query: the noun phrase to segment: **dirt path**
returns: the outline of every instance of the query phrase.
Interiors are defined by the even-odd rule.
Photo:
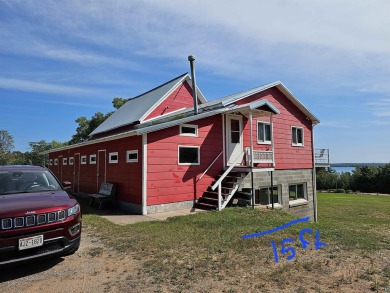
[[[139,280],[138,271],[134,261],[128,256],[115,254],[107,248],[100,244],[98,239],[93,236],[92,232],[84,229],[80,249],[73,255],[62,258],[50,259],[0,271],[0,292],[73,292],[122,292],[115,285],[124,281],[134,281]]]

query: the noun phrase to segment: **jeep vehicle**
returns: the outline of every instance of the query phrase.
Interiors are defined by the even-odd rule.
[[[81,236],[81,225],[82,221],[80,207],[76,199],[69,195],[51,172],[47,168],[36,166],[0,166],[0,268],[18,263],[50,256],[62,256],[72,254],[79,248]],[[69,187],[70,183],[65,184]]]

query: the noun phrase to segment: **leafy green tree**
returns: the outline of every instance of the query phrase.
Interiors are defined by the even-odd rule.
[[[8,131],[4,130],[0,130],[0,165],[6,165],[11,163],[11,151],[14,147],[14,141],[13,137]]]
[[[111,115],[115,112],[110,112],[106,114],[100,113],[102,112],[97,112],[89,119],[84,116],[77,118],[75,121],[78,125],[76,132],[72,137],[68,144],[74,144],[83,142],[89,140],[89,134],[93,131]],[[123,98],[115,97],[112,102],[113,108],[118,109],[125,104],[129,100]]]
[[[66,143],[56,142],[58,141],[46,142],[45,140],[41,140],[41,141],[34,142],[30,142],[29,145],[31,151],[25,153],[25,159],[29,164],[47,166],[48,164],[48,155],[42,153],[44,152],[52,149],[61,147],[66,145]]]

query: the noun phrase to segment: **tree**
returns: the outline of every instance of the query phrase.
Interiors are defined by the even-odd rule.
[[[13,137],[8,131],[4,130],[0,130],[0,165],[6,165],[10,163],[10,159],[11,159],[10,155],[11,151],[14,147],[14,141]]]
[[[44,152],[52,149],[61,147],[66,145],[66,143],[56,142],[58,141],[46,142],[45,140],[41,140],[41,141],[34,142],[30,142],[29,145],[31,149],[31,151],[25,153],[25,159],[29,164],[47,166],[48,164],[48,155],[42,153]]]
[[[75,121],[78,125],[76,132],[72,137],[68,144],[74,144],[83,142],[88,140],[91,132],[93,131],[110,116],[115,112],[111,112],[104,114],[100,112],[97,112],[89,119],[84,116],[77,118]],[[112,102],[113,108],[118,109],[125,104],[129,100],[119,97],[115,97]]]

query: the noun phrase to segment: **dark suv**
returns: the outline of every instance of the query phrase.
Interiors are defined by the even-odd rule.
[[[50,171],[44,167],[34,166],[0,166],[0,268],[11,264],[49,256],[62,256],[72,254],[79,248],[81,232],[81,215],[80,206],[76,199],[69,195]]]

